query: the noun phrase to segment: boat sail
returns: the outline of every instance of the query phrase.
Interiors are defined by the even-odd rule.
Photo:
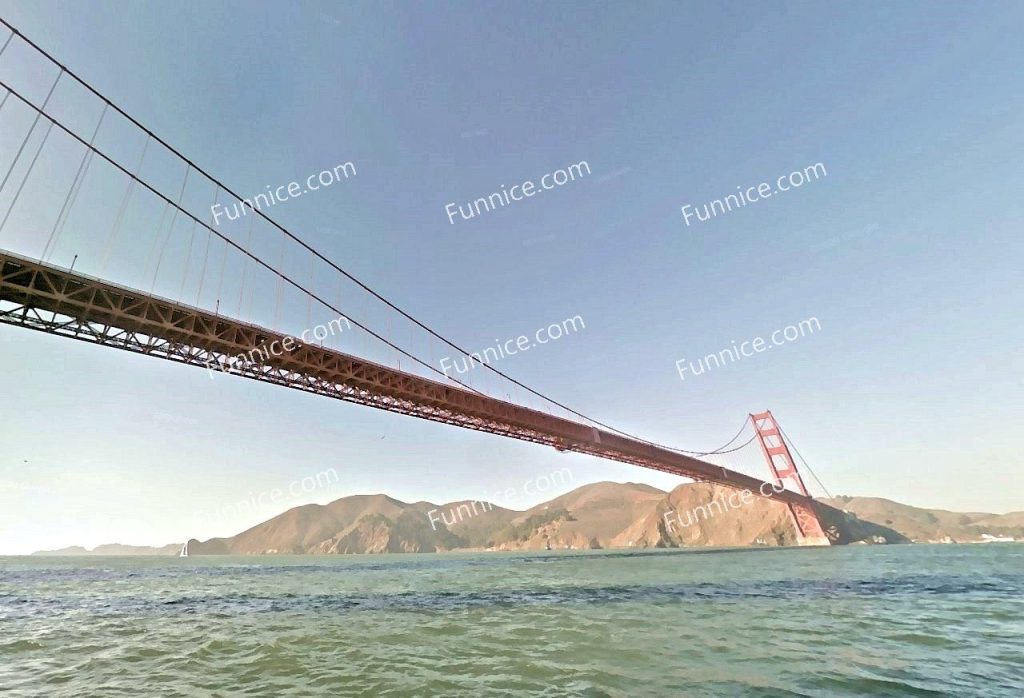
[[[188,557],[188,541],[186,541],[183,545],[179,553],[179,557]]]

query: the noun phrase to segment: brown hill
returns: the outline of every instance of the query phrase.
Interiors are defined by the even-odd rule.
[[[686,483],[667,493],[644,484],[602,482],[582,487],[524,512],[512,519],[508,527],[497,532],[494,548],[502,550],[631,547],[749,546],[757,545],[774,546],[797,545],[797,536],[788,509],[782,502],[751,496],[743,500],[735,490],[707,483]],[[898,532],[821,504],[818,513],[834,542],[844,544],[853,542],[902,543],[910,541]]]
[[[609,547],[621,531],[651,510],[666,496],[665,492],[645,484],[631,483],[598,482],[584,486],[518,514],[507,528],[499,532],[495,547],[502,550],[523,549],[572,549]]]
[[[466,548],[492,548],[501,537],[500,532],[511,524],[517,517],[521,516],[521,512],[478,501],[464,500],[439,507],[434,511],[434,505],[429,505],[427,512],[428,518],[436,525],[442,525],[446,522],[456,522],[447,526],[448,530],[465,541]]]
[[[1014,537],[1020,539],[1024,539],[1024,512],[1013,512],[1002,515],[997,515],[972,521],[970,528],[981,534],[985,534]]]
[[[960,513],[943,510],[918,508],[881,498],[840,496],[833,499],[821,500],[825,503],[853,514],[859,519],[890,527],[914,541],[922,542],[959,541],[979,541],[983,533],[1007,535],[1007,531],[1016,530],[1018,521],[1024,518],[1021,513],[999,515],[975,512]],[[1023,525],[1016,535],[1024,535]]]
[[[796,536],[788,510],[783,503],[752,496],[745,503],[735,490],[708,483],[688,483],[679,486],[662,498],[656,507],[618,535],[612,544],[623,547],[676,547],[711,546],[796,545]]]
[[[425,502],[409,504],[382,494],[345,497],[325,505],[312,504],[296,507],[230,538],[219,538],[204,542],[190,543],[189,550],[191,554],[276,554],[394,552],[431,552],[464,546],[465,541],[455,536],[442,526],[434,530],[427,522],[425,510],[435,506]]]
[[[687,483],[677,487],[662,500],[655,509],[621,532],[612,542],[613,547],[775,546],[798,545],[798,537],[787,506],[780,501],[751,495],[745,497],[735,490],[710,483]],[[828,506],[818,506],[817,510],[824,527],[833,543],[844,544],[853,542],[900,543],[909,541],[896,531],[860,520]]]
[[[323,554],[413,552],[482,549],[508,550],[573,548],[792,545],[798,541],[785,504],[755,496],[744,499],[736,491],[707,483],[684,483],[668,493],[645,484],[600,482],[589,484],[522,512],[477,501],[462,501],[441,505],[425,502],[406,503],[382,494],[349,496],[324,505],[298,506],[232,537],[189,541],[189,554]],[[835,543],[933,541],[982,541],[984,535],[1024,538],[1024,511],[1001,515],[920,509],[877,497],[839,497],[814,503],[829,536]],[[134,546],[100,546],[91,552],[78,547],[38,554],[177,554],[179,544],[158,548]]]

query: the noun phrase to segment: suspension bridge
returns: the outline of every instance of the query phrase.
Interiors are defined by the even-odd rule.
[[[800,543],[823,546],[832,542],[821,524],[822,505],[811,498],[784,433],[769,411],[751,414],[733,440],[711,452],[688,451],[644,440],[578,412],[486,363],[463,379],[442,373],[431,358],[447,351],[470,357],[469,352],[402,309],[255,207],[238,220],[216,224],[210,213],[213,204],[242,197],[130,115],[44,49],[3,20],[7,32],[0,50],[0,214],[0,323],[209,369],[403,414],[608,459],[766,495],[787,504]],[[348,319],[356,331],[313,343],[289,341],[324,317]],[[769,468],[770,480],[750,474]]]

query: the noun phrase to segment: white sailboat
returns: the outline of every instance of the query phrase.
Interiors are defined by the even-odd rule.
[[[179,557],[188,557],[188,541],[186,541],[183,545],[179,553]]]

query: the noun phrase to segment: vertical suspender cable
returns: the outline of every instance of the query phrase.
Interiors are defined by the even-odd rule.
[[[283,288],[283,279],[279,274],[276,281],[275,298],[275,306],[273,324],[272,329],[279,330],[279,314]],[[282,269],[284,264],[286,240],[283,235],[280,237],[281,241],[278,269]]]
[[[14,37],[16,33],[12,29],[11,33],[6,40],[2,48],[0,48],[0,56],[4,55],[3,54]]]
[[[225,240],[224,252],[223,252],[219,275],[218,286],[216,296],[218,307],[218,309],[222,293],[225,272],[226,260],[227,259],[229,246]]]
[[[178,213],[181,208],[181,204],[191,169],[191,165],[187,165],[182,187],[178,199],[167,235],[161,249],[157,260],[151,287],[151,294],[153,293],[164,253],[173,233],[174,226],[175,226]]]
[[[133,192],[137,176],[140,174],[151,138],[147,136],[134,176],[129,176],[129,181],[124,194],[112,227],[110,235],[106,244],[101,262],[101,274],[105,274],[106,267],[113,249],[114,241],[118,233],[131,196]]]
[[[205,280],[205,276],[210,246],[213,235],[212,229],[207,228],[207,241],[204,253],[203,263],[200,276],[195,305],[199,307],[201,295]],[[211,207],[211,218],[213,209],[217,204],[219,196],[220,187],[218,184],[215,193],[215,199],[214,203]]]
[[[150,262],[156,253],[162,234],[163,225],[167,217],[167,213],[173,206],[170,201],[165,201],[162,212],[159,224],[153,237],[153,242],[140,268],[142,278],[140,279],[139,288],[143,288],[146,275]]]
[[[70,214],[85,177],[88,168],[91,164],[93,152],[91,148],[94,143],[102,124],[109,105],[105,102],[99,119],[78,168],[70,189],[49,236],[40,261],[46,261],[51,244],[54,244],[58,235],[58,228],[63,232],[62,218],[65,223]]]
[[[338,283],[337,306],[340,308],[344,308],[343,302],[343,278],[338,274]],[[339,350],[348,343],[344,342],[339,338],[337,341],[337,345]],[[345,316],[347,320],[348,313],[346,309]],[[351,327],[346,321],[346,328]]]
[[[2,232],[33,170],[39,156],[43,149],[54,124],[55,123],[51,120],[42,140],[20,184],[4,217],[0,223],[0,234]]]
[[[246,284],[247,272],[249,261],[249,257],[244,257],[242,261],[243,271],[239,294],[237,314],[239,318],[242,318],[242,308],[244,292]],[[246,250],[251,252],[252,246],[252,242],[253,232],[256,216],[250,217],[250,224],[247,237]]]
[[[307,293],[307,315],[306,328],[308,329],[312,327],[312,295]],[[310,287],[311,289],[315,288],[315,257],[310,256],[311,261],[310,282]],[[321,348],[324,342],[321,339]]]
[[[43,115],[43,113],[59,82],[64,73],[64,69],[62,67],[46,97],[41,108],[37,112],[32,124],[21,144],[9,168],[0,185],[0,192],[6,186],[7,182],[36,126]],[[51,128],[54,122],[51,119]]]
[[[197,223],[193,219],[188,247],[185,259],[185,263],[183,272],[181,288],[178,295],[178,298],[183,298],[184,294],[184,290],[187,280],[188,275]]]

